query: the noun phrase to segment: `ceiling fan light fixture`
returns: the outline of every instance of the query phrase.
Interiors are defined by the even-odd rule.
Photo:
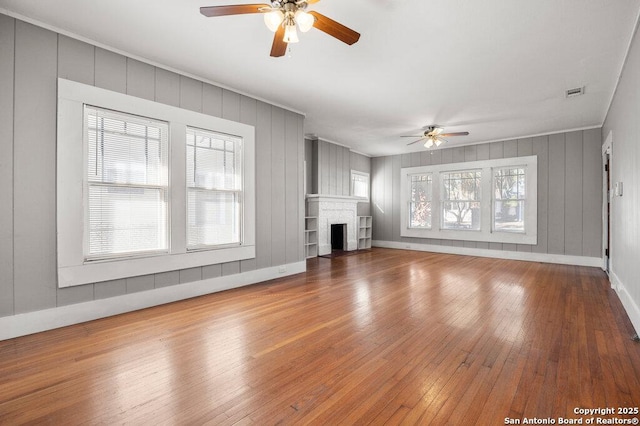
[[[283,41],[286,43],[295,43],[299,42],[299,41],[296,29],[295,23],[294,21],[292,25],[288,23],[285,26],[285,31]]]
[[[433,146],[433,142],[432,139],[428,138],[425,143],[424,146],[426,148],[431,148]]]
[[[271,0],[267,3],[257,4],[236,4],[200,7],[200,13],[207,17],[217,17],[233,15],[262,14],[266,26],[274,33],[270,56],[275,58],[285,56],[288,44],[299,42],[296,25],[301,32],[309,31],[313,27],[338,40],[348,45],[356,43],[360,37],[359,33],[315,11],[305,12],[306,7],[316,3],[320,0]]]
[[[438,147],[442,144],[443,140],[439,138],[435,137],[437,138],[434,138],[434,142],[437,147]]]
[[[266,25],[272,32],[276,32],[279,27],[284,19],[284,14],[279,10],[274,10],[264,14],[264,21]]]
[[[310,14],[302,10],[298,9],[295,13],[295,19],[301,32],[305,33],[309,31],[313,26],[315,22],[315,18]]]

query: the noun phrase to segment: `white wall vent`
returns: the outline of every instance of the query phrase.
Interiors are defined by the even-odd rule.
[[[583,85],[582,87],[574,88],[566,90],[566,97],[569,98],[582,95],[585,93],[585,88]]]

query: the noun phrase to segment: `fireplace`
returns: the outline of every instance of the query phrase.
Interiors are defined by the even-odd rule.
[[[358,199],[352,197],[342,196],[330,196],[313,194],[307,196],[307,216],[317,217],[318,227],[318,255],[323,255],[330,254],[332,250],[331,233],[331,225],[337,224],[343,226],[343,250],[348,251],[357,250],[357,207]]]

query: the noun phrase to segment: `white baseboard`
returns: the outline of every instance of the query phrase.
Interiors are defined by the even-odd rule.
[[[640,334],[640,307],[635,302],[629,293],[625,285],[612,270],[609,275],[611,279],[612,288],[615,290],[636,332]]]
[[[462,247],[443,246],[435,245],[411,243],[374,240],[371,246],[378,247],[432,252],[473,256],[505,259],[526,261],[572,265],[581,266],[602,267],[602,258],[539,253],[508,251]]]
[[[290,275],[306,272],[306,261],[284,265],[177,285],[103,299],[0,318],[0,340],[4,340],[84,322],[186,299],[261,282]]]

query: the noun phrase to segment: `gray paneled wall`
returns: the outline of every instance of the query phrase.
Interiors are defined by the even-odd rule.
[[[13,104],[14,82],[14,49],[15,21],[7,16],[0,14],[0,316],[13,314],[14,308],[13,247],[14,231],[13,208],[13,154],[14,150],[12,141],[13,137]]]
[[[636,332],[640,332],[640,268],[640,186],[640,127],[638,123],[638,114],[640,107],[640,32],[635,32],[611,106],[606,118],[602,135],[604,140],[611,134],[612,151],[611,156],[611,182],[622,182],[623,186],[622,196],[614,196],[611,201],[611,224],[610,267],[615,285],[624,287],[619,293],[634,325]]]
[[[317,157],[318,179],[318,194],[329,195],[350,196],[350,151],[348,148],[321,140],[313,141],[317,146]]]
[[[601,128],[545,136],[429,151],[385,157],[371,158],[373,239],[377,240],[512,251],[517,251],[595,257],[601,257],[601,205],[602,201],[601,178]],[[507,158],[531,155],[538,155],[538,245],[529,245],[400,237],[400,169],[404,167],[453,163],[490,159]]]
[[[305,168],[305,190],[305,194],[313,194],[317,193],[317,164],[314,163],[313,159],[317,157],[317,151],[315,155],[313,151],[314,147],[314,141],[309,139],[305,139],[305,150],[304,154]],[[316,147],[317,150],[317,144]]]
[[[305,140],[306,151],[305,156],[307,163],[307,184],[306,193],[328,195],[349,196],[351,189],[351,170],[370,173],[371,169],[371,158],[351,151],[346,147],[321,140]],[[358,215],[370,215],[370,203],[358,203]]]
[[[245,96],[120,55],[0,14],[0,317],[120,295],[304,260],[302,236],[304,201],[302,184],[304,153],[302,116]],[[56,242],[56,80],[60,77],[252,125],[256,127],[256,182],[257,204],[256,259],[205,266],[62,289],[57,289]]]

